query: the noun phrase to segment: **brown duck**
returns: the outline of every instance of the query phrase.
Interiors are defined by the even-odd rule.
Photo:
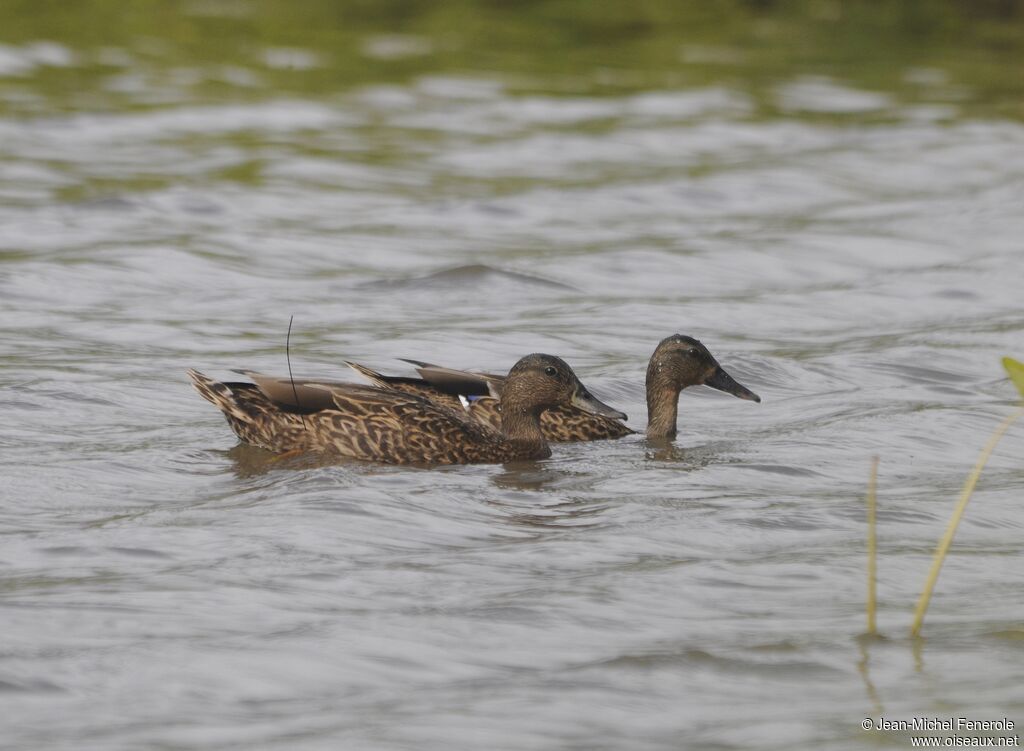
[[[654,439],[669,439],[675,438],[679,395],[687,386],[706,385],[743,399],[760,402],[759,396],[737,382],[722,368],[704,345],[694,338],[677,334],[661,341],[650,359],[646,377],[648,416],[647,437]],[[347,363],[379,388],[415,394],[455,409],[461,406],[477,420],[496,428],[501,426],[503,414],[499,399],[506,385],[506,379],[500,375],[460,371],[406,359],[416,367],[422,378],[385,376],[359,364]],[[582,410],[569,403],[546,411],[541,415],[541,428],[546,439],[553,442],[598,440],[623,437],[635,432],[623,424],[624,416],[614,417]]]
[[[460,405],[453,409],[413,393],[340,382],[269,377],[249,371],[240,371],[254,382],[218,382],[194,370],[187,371],[199,393],[223,412],[229,424],[241,441],[276,452],[312,451],[396,464],[426,464],[499,463],[548,457],[552,454],[539,424],[543,410],[569,406],[614,418],[626,416],[592,397],[565,361],[550,355],[534,354],[521,358],[503,379],[501,398],[501,430],[472,418]]]

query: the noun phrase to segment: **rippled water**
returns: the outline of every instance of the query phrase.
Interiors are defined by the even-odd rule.
[[[973,90],[940,69],[908,66],[896,74],[925,93],[865,87],[815,69],[788,69],[756,92],[729,82],[617,84],[619,90],[577,93],[553,73],[518,80],[495,63],[340,85],[325,96],[277,87],[267,70],[324,71],[323,51],[276,42],[255,51],[263,67],[175,61],[131,47],[72,45],[45,36],[0,46],[0,405],[0,607],[4,745],[21,749],[825,748],[908,747],[906,735],[862,732],[863,717],[961,716],[1024,721],[1024,568],[1020,546],[1023,433],[1013,428],[993,455],[943,572],[921,642],[905,638],[932,550],[978,450],[1015,401],[998,357],[1024,354],[1024,124],[965,104]],[[521,465],[416,469],[272,458],[236,443],[223,419],[188,387],[186,366],[223,376],[236,366],[285,373],[285,333],[292,315],[291,362],[297,373],[346,377],[343,359],[405,373],[396,356],[501,370],[533,350],[563,355],[595,393],[644,426],[643,370],[657,340],[676,331],[700,337],[737,379],[764,397],[760,406],[701,388],[683,393],[678,441],[667,451],[642,439],[556,447],[551,460]],[[871,455],[880,454],[880,641],[864,641],[864,487]],[[360,49],[370,60],[414,59],[435,44],[425,37],[372,34]],[[103,68],[74,91],[52,77]]]

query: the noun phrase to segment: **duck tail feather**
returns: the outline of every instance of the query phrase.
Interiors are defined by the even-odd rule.
[[[358,363],[348,361],[344,363],[376,387],[383,388],[389,388],[389,384],[387,378],[380,373]]]
[[[194,369],[187,369],[187,373],[191,380],[193,385],[202,397],[219,408],[225,414],[243,422],[251,422],[251,415],[240,406],[233,392],[229,386],[211,378]]]

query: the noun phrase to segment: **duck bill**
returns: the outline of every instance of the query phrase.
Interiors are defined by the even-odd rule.
[[[613,408],[597,399],[587,390],[581,386],[576,391],[571,401],[572,405],[584,411],[595,414],[623,421],[627,420],[627,414]]]
[[[759,396],[739,383],[730,376],[721,366],[717,366],[715,370],[712,374],[703,384],[733,395],[741,399],[753,401],[758,403],[762,400]]]

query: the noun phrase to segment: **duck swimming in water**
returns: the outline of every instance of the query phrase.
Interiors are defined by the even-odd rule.
[[[497,463],[546,458],[552,454],[539,423],[544,410],[569,407],[613,419],[626,416],[594,398],[564,361],[551,355],[533,354],[520,359],[503,379],[500,401],[502,418],[499,428],[474,419],[460,407],[454,409],[413,393],[341,382],[268,377],[251,371],[239,371],[254,382],[218,382],[192,369],[187,372],[199,393],[223,412],[231,428],[242,441],[275,452],[317,452],[395,464],[440,464]]]
[[[725,371],[702,343],[692,337],[676,334],[662,340],[650,358],[646,378],[648,417],[647,438],[670,440],[677,435],[678,399],[683,388],[696,385],[706,385],[746,400],[761,402],[760,397],[736,381]],[[457,410],[460,404],[475,419],[496,428],[502,425],[503,413],[499,399],[507,380],[500,375],[460,371],[408,359],[415,367],[422,378],[385,376],[356,363],[347,363],[378,388],[415,394]],[[540,421],[544,437],[551,442],[584,441],[619,438],[636,432],[624,425],[625,416],[615,417],[582,410],[569,403],[544,411]]]
[[[676,334],[661,340],[649,362],[646,377],[646,397],[648,409],[648,423],[646,434],[648,438],[670,440],[676,437],[678,402],[681,391],[689,386],[704,385],[733,395],[741,399],[760,402],[759,396],[733,379],[719,364],[707,348],[698,340],[688,336]]]

